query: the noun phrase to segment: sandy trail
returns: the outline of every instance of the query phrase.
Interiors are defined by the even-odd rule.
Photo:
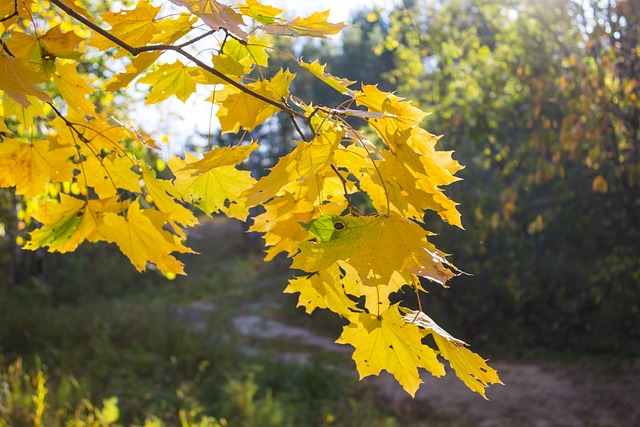
[[[489,427],[640,427],[640,368],[630,368],[614,372],[601,364],[579,365],[556,362],[529,363],[514,361],[493,361],[489,364],[496,369],[505,385],[494,385],[487,390],[488,401],[470,391],[450,370],[444,378],[435,378],[427,374],[423,376],[424,383],[412,400],[389,374],[363,379],[371,382],[378,388],[381,398],[398,416],[425,420],[425,427],[438,422],[447,422],[451,425]],[[329,338],[317,335],[303,328],[291,326],[275,320],[264,319],[257,315],[235,317],[233,324],[241,334],[281,342],[285,341],[315,347],[324,351],[340,352],[350,354],[350,347],[336,344]],[[307,359],[303,353],[295,357],[287,353],[286,358],[303,362]]]

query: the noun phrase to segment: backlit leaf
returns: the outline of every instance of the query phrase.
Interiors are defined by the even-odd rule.
[[[174,4],[187,7],[192,13],[202,19],[208,26],[214,30],[218,30],[223,28],[229,31],[239,38],[246,40],[247,34],[241,27],[245,24],[241,14],[239,14],[229,6],[214,0],[169,0]]]
[[[79,59],[83,53],[79,48],[79,46],[84,39],[72,31],[63,32],[63,31],[60,25],[56,25],[47,31],[43,36],[39,38],[39,41],[48,53],[60,58]]]
[[[246,3],[237,5],[241,13],[250,17],[263,24],[268,24],[274,22],[276,19],[284,10],[271,6],[262,4],[256,0],[246,0]]]
[[[168,162],[169,166],[176,177],[174,185],[178,193],[183,200],[196,206],[208,215],[219,212],[223,212],[229,216],[244,220],[248,213],[248,209],[240,195],[256,183],[249,172],[236,169],[235,164],[243,160],[257,145],[253,144],[247,147],[238,147],[234,149],[220,148],[211,152],[208,158],[197,160],[192,154],[187,154],[185,161],[173,156]],[[226,154],[237,149],[237,157],[232,162],[233,156],[218,155],[218,150]]]
[[[223,133],[230,132],[238,132],[241,128],[250,131],[280,110],[275,106],[267,103],[233,86],[227,86],[222,90],[216,92],[215,100],[220,107],[217,113]],[[287,71],[280,70],[271,80],[260,81],[246,85],[248,89],[267,98],[280,102],[289,96],[289,86],[295,75]]]
[[[316,12],[305,18],[298,17],[290,21],[282,23],[275,23],[264,25],[262,28],[269,33],[278,35],[297,36],[304,36],[324,38],[328,36],[337,34],[347,26],[343,23],[332,23],[328,22],[329,10],[322,12]]]
[[[152,262],[164,274],[184,274],[183,264],[170,254],[175,252],[182,253],[188,253],[192,251],[178,242],[167,232],[157,227],[150,216],[141,209],[138,203],[133,203],[126,212],[126,217],[112,213],[105,214],[103,221],[98,227],[98,231],[100,238],[117,245],[122,252],[127,256],[139,272],[147,269],[147,262]]]
[[[161,65],[158,69],[148,73],[138,81],[151,86],[150,91],[146,99],[146,104],[153,104],[162,101],[174,95],[184,103],[196,90],[196,85],[197,81],[195,77],[202,71],[198,68],[194,67],[186,67],[179,61],[175,61],[174,63]]]
[[[16,194],[28,196],[36,196],[45,191],[45,185],[50,181],[68,181],[72,180],[73,165],[69,159],[76,153],[71,147],[52,148],[49,141],[36,141],[32,143],[27,143],[5,137],[0,146],[0,181],[5,186],[16,186]]]
[[[140,1],[133,10],[122,10],[115,12],[108,12],[100,16],[112,27],[109,32],[116,37],[132,46],[144,46],[153,38],[157,31],[155,21],[155,19],[161,8],[160,6],[154,7],[150,1]],[[100,35],[96,35],[90,42],[91,45],[101,50],[116,46],[113,42]]]
[[[345,317],[349,316],[356,312],[360,311],[353,300],[346,293],[340,280],[340,270],[337,264],[326,270],[311,275],[306,277],[298,277],[290,280],[288,285],[284,292],[287,293],[300,293],[298,306],[304,306],[308,314],[312,313],[316,308],[325,309],[329,309]]]
[[[404,309],[407,313],[404,317],[404,321],[422,328],[432,335],[440,351],[440,355],[449,362],[459,378],[472,390],[480,394],[486,399],[485,388],[492,384],[502,384],[496,370],[490,368],[480,356],[472,352],[466,348],[466,343],[457,339],[452,336],[438,325],[428,316],[422,312],[414,311]]]
[[[29,106],[31,103],[27,96],[33,96],[45,101],[49,101],[52,99],[44,92],[35,86],[44,81],[45,77],[29,65],[27,61],[20,58],[15,58],[7,55],[0,49],[0,90],[4,91],[6,94],[25,107]]]
[[[366,285],[384,285],[388,283],[395,272],[406,272],[427,278],[443,285],[456,274],[447,268],[448,264],[442,255],[426,239],[427,233],[419,226],[411,221],[392,213],[386,216],[354,217],[350,216],[324,215],[308,224],[308,230],[317,232],[318,242],[306,242],[301,244],[301,252],[294,257],[292,267],[309,272],[319,271],[327,268],[338,261],[346,261],[357,270]],[[331,223],[334,230],[330,232]]]
[[[321,65],[317,60],[311,63],[307,63],[303,61],[300,61],[300,65],[312,73],[316,77],[321,80],[334,89],[343,94],[352,94],[352,91],[348,87],[356,82],[343,78],[338,78],[324,71],[326,66],[327,65]]]
[[[414,396],[419,386],[422,382],[419,375],[418,368],[424,368],[433,375],[439,377],[445,374],[444,366],[437,360],[437,352],[422,343],[423,334],[417,326],[404,321],[396,306],[392,306],[379,315],[364,313],[351,316],[352,323],[344,327],[341,335],[337,342],[341,344],[351,344],[354,348],[353,358],[361,378],[371,375],[377,375],[384,369],[391,373],[409,394]]]
[[[252,206],[265,202],[277,194],[287,183],[308,179],[322,170],[330,163],[334,151],[340,143],[345,131],[337,128],[320,134],[309,143],[299,142],[295,150],[281,159],[266,177],[261,178],[248,195],[248,203]]]

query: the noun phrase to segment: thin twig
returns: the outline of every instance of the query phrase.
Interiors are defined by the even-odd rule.
[[[347,185],[347,181],[342,175],[334,164],[329,165],[337,175],[341,181],[343,186],[344,192],[344,196],[348,204],[350,214],[354,215],[354,211],[359,217],[361,214],[359,210],[352,205],[349,195]]]
[[[5,52],[10,56],[14,58],[15,58],[15,55],[10,51],[8,47],[3,40],[0,39],[0,45]]]
[[[0,18],[0,22],[3,22],[8,20],[18,15],[18,1],[16,0],[14,0],[14,10],[11,14],[7,15],[2,18]]]

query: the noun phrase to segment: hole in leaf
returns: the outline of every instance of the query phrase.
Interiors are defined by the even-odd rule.
[[[345,227],[345,225],[344,224],[340,222],[336,222],[335,224],[334,222],[334,229],[339,231],[344,229]]]

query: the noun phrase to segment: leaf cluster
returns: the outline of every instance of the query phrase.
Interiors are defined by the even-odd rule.
[[[83,241],[115,243],[140,272],[151,266],[170,278],[185,271],[175,254],[193,252],[185,245],[186,229],[199,223],[190,206],[208,215],[218,213],[244,220],[253,207],[262,207],[250,230],[264,234],[268,261],[281,252],[293,258],[293,268],[302,272],[286,290],[300,293],[300,304],[310,310],[327,307],[348,321],[338,342],[354,346],[355,363],[362,377],[389,370],[412,396],[421,384],[418,367],[440,376],[446,373],[438,355],[446,359],[470,388],[484,395],[484,387],[500,381],[494,370],[420,311],[408,313],[389,297],[406,285],[421,293],[420,277],[444,286],[459,272],[431,242],[424,220],[425,210],[433,211],[446,223],[462,228],[456,204],[446,196],[442,188],[454,182],[461,167],[449,152],[436,149],[438,138],[419,126],[426,113],[400,97],[369,84],[353,89],[354,82],[330,74],[321,63],[295,59],[296,69],[268,70],[272,37],[326,37],[337,33],[346,26],[328,22],[328,11],[286,20],[282,10],[251,0],[230,6],[215,0],[173,0],[160,6],[141,0],[131,8],[93,15],[74,0],[13,0],[0,7],[2,113],[0,155],[1,184],[31,202],[31,216],[41,225],[30,234],[23,247],[61,252],[74,251]],[[115,120],[99,103],[98,92],[112,93],[137,83],[149,86],[146,104],[160,103],[174,96],[184,102],[200,90],[208,93],[223,133],[250,132],[280,111],[289,117],[296,131],[295,149],[278,160],[268,175],[257,180],[240,167],[261,143],[242,139],[234,146],[213,148],[202,157],[169,158],[169,173],[158,174],[135,150],[156,148],[156,142],[125,121]],[[296,73],[308,73],[344,97],[337,106],[315,105],[290,93]],[[117,63],[128,64],[104,80],[80,67],[82,58],[109,52]],[[373,210],[367,213],[351,200],[366,199]],[[425,344],[425,336],[434,336],[436,348]],[[351,121],[361,122],[364,130],[353,126]]]

